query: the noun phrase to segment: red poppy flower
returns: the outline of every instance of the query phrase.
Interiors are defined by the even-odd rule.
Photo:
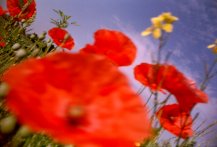
[[[120,66],[124,66],[132,64],[136,56],[136,47],[130,39],[126,35],[121,32],[116,31],[112,30],[103,29],[96,31],[95,34],[94,33],[95,41],[93,45],[89,45],[89,44],[80,51],[91,53],[101,54],[106,56],[110,59],[115,63]]]
[[[106,147],[117,146],[132,147],[135,142],[150,136],[150,127],[145,108],[141,100],[131,89],[125,76],[117,70],[118,68],[102,56],[83,53],[76,54],[60,53],[56,53],[47,57],[39,59],[29,59],[18,65],[12,67],[5,73],[3,78],[9,85],[11,90],[6,98],[6,103],[9,108],[18,118],[21,122],[29,126],[36,131],[41,131],[45,132],[56,139],[64,143],[72,143],[76,144],[80,147],[90,147],[91,145],[95,147]]]
[[[49,30],[48,33],[55,43],[60,47],[65,48],[71,50],[74,46],[74,41],[73,39],[67,31],[63,29],[59,28],[53,28]]]
[[[208,99],[208,96],[203,92],[196,87],[195,83],[194,83],[186,77],[172,65],[163,65],[157,64],[159,65],[154,65],[146,63],[143,63],[135,67],[134,72],[135,78],[139,81],[146,86],[150,87],[153,90],[160,90],[164,89],[168,91],[176,97],[176,98],[183,110],[187,111],[191,111],[191,110],[196,103],[207,103]]]
[[[18,20],[27,19],[31,18],[36,12],[36,5],[35,0],[31,0],[33,1],[28,5],[29,6],[24,9],[26,10],[22,10],[26,5],[27,7],[28,1],[29,0],[7,0],[7,7],[9,12],[11,16],[16,17],[18,17]],[[23,3],[20,2],[22,1]]]
[[[192,124],[192,118],[189,113],[183,112],[178,104],[174,104],[170,105],[166,105],[161,108],[156,114],[163,128],[177,136],[179,136],[185,139],[193,135]]]
[[[0,16],[1,16],[7,13],[7,11],[3,10],[3,9],[0,5]]]

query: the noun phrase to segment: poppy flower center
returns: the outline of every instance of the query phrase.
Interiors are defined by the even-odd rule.
[[[57,40],[60,42],[63,42],[63,40],[61,39]]]
[[[69,120],[71,124],[76,125],[80,124],[83,119],[85,115],[85,111],[83,107],[81,106],[71,106],[70,108],[69,106],[68,113]]]
[[[170,123],[173,123],[174,124],[176,120],[176,116],[172,116],[174,115],[170,116],[169,115],[169,119]]]

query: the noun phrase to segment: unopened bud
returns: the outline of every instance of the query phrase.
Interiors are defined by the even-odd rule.
[[[49,39],[48,38],[47,43],[50,43],[51,41],[51,39]]]
[[[10,133],[15,129],[16,123],[16,118],[13,116],[9,116],[7,117],[6,117],[0,120],[0,128],[1,132],[6,134]]]
[[[30,25],[28,23],[24,23],[23,26],[23,28],[25,28]]]
[[[8,84],[4,82],[0,84],[0,96],[4,96],[8,94],[9,90],[10,89]]]
[[[30,37],[32,39],[33,39],[37,36],[35,34],[31,34]]]
[[[31,23],[35,21],[33,20],[35,19],[31,18],[26,21],[29,23]]]
[[[39,34],[39,39],[41,40],[45,39],[46,33],[47,32],[43,32],[40,36]]]
[[[34,58],[35,55],[36,57],[37,55],[40,51],[40,49],[39,48],[35,48],[32,52],[31,54]]]
[[[25,49],[20,49],[15,52],[16,57],[20,58],[26,55],[26,53]]]
[[[15,43],[12,47],[13,50],[16,50],[20,48],[22,46],[18,43]]]
[[[23,23],[27,20],[24,19],[22,19],[21,22]]]
[[[31,133],[30,129],[26,126],[22,126],[21,129],[20,127],[17,133],[18,136],[20,137],[24,137],[30,135],[28,134],[32,134]]]

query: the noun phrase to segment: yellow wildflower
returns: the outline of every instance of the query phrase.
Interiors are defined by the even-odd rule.
[[[167,33],[171,33],[173,30],[173,23],[178,20],[178,18],[174,16],[169,12],[166,12],[156,17],[151,18],[152,26],[148,28],[141,33],[142,36],[147,36],[152,34],[152,35],[155,39],[159,39],[162,35],[162,31],[166,32]]]
[[[157,28],[153,30],[152,34],[155,39],[159,39],[160,38],[162,33],[161,34],[161,29],[159,28]]]
[[[154,27],[159,28],[163,27],[162,26],[162,24],[164,20],[162,16],[157,16],[159,17],[155,17],[151,18],[151,21]]]
[[[169,24],[176,22],[174,21],[178,21],[178,18],[174,16],[169,12],[164,12],[166,13],[162,13],[161,16],[165,19],[163,20],[167,23],[171,23]]]
[[[211,49],[214,54],[217,54],[217,38],[214,43],[207,46],[207,48]]]
[[[148,28],[140,34],[143,36],[147,36],[151,34],[153,30],[153,29],[154,28],[150,27]]]

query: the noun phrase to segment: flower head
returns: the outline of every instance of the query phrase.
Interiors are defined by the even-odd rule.
[[[6,103],[9,109],[17,116],[19,121],[27,125],[36,131],[42,131],[64,143],[76,144],[81,147],[90,147],[91,145],[95,147],[106,147],[117,146],[132,147],[135,142],[150,136],[150,126],[144,106],[141,100],[131,89],[124,75],[118,71],[117,67],[102,56],[83,53],[74,54],[62,53],[56,53],[47,57],[39,59],[29,59],[17,65],[12,67],[4,74],[3,79],[9,85],[11,90],[6,98]]]
[[[95,34],[94,33],[95,41],[93,45],[89,45],[89,44],[80,51],[84,52],[93,53],[104,55],[110,59],[115,63],[120,66],[124,66],[132,64],[136,56],[136,47],[130,39],[126,35],[121,32],[112,30],[103,29],[96,31]]]
[[[165,31],[167,33],[171,33],[173,30],[173,23],[178,20],[178,18],[174,16],[171,13],[167,12],[166,12],[156,17],[151,18],[152,26],[148,28],[140,34],[143,36],[147,36],[151,34],[152,34],[152,35],[155,39],[159,39],[162,35],[162,31]]]
[[[195,83],[191,80],[186,77],[177,69],[174,66],[165,64],[165,65],[158,64],[154,64],[154,65],[146,63],[142,63],[142,64],[136,66],[134,70],[134,74],[136,79],[137,80],[146,86],[150,87],[150,89],[155,90],[166,90],[173,94],[179,103],[179,104],[183,110],[187,111],[191,111],[191,110],[197,102],[198,103],[207,103],[208,101],[208,96],[203,92],[197,88]]]
[[[7,7],[10,15],[16,18],[18,18],[18,20],[26,19],[30,19],[36,12],[36,5],[35,0],[30,0],[28,4],[28,0],[7,0]]]
[[[192,124],[192,118],[189,113],[183,112],[178,104],[173,104],[171,105],[166,105],[159,109],[157,113],[156,113],[158,120],[159,118],[160,124],[161,124],[163,128],[177,136],[179,136],[185,139],[193,135]]]
[[[217,55],[217,38],[214,43],[209,45],[208,46],[207,48],[211,49],[215,55],[216,53]]]
[[[65,48],[69,50],[71,50],[74,46],[74,41],[70,34],[65,30],[60,28],[53,28],[49,30],[48,33],[55,43],[60,47]]]

